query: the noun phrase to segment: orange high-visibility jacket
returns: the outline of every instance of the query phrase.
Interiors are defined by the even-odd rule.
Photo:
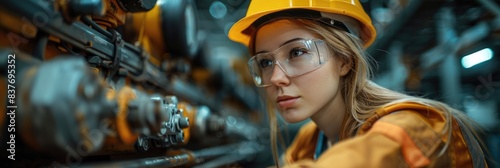
[[[484,155],[477,141],[472,135],[470,131],[461,128],[463,123],[453,117],[451,125],[452,131],[450,136],[443,136],[442,132],[445,128],[446,120],[444,114],[433,108],[415,103],[401,103],[382,108],[376,111],[375,115],[369,118],[359,129],[356,136],[349,139],[342,140],[323,152],[315,161],[314,158],[318,136],[320,131],[317,127],[314,122],[307,123],[301,128],[296,137],[284,155],[285,167],[337,167],[341,168],[358,167],[362,168],[371,167],[381,167],[385,168],[400,167],[444,167],[448,168],[461,167],[487,167]],[[447,142],[449,145],[441,156],[439,154]]]

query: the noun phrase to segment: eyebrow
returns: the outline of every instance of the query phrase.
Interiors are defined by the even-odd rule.
[[[289,40],[288,40],[284,42],[281,44],[280,45],[278,48],[279,48],[289,43],[300,40],[304,40],[304,38],[294,38]],[[264,50],[262,51],[258,51],[260,52],[255,53],[255,55],[268,52],[270,51]]]

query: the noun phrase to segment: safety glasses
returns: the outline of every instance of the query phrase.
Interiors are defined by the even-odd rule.
[[[271,52],[260,53],[252,57],[248,62],[248,68],[257,87],[266,87],[272,85],[271,80],[274,70],[275,64],[289,77],[296,77],[315,70],[319,68],[327,62],[331,58],[327,46],[323,40],[317,39],[302,39],[300,40],[292,41]]]

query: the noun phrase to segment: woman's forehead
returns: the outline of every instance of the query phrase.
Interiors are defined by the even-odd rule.
[[[287,20],[281,20],[269,23],[263,26],[257,30],[255,38],[255,48],[257,52],[260,50],[267,50],[279,47],[283,43],[291,39],[301,38],[304,39],[311,39],[316,38],[313,34],[303,27],[294,22]]]

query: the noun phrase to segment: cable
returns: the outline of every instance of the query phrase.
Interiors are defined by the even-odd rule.
[[[113,34],[99,26],[99,25],[86,16],[82,16],[84,17],[81,17],[82,22],[90,26],[97,31],[102,34],[109,38],[112,38],[113,36]]]

